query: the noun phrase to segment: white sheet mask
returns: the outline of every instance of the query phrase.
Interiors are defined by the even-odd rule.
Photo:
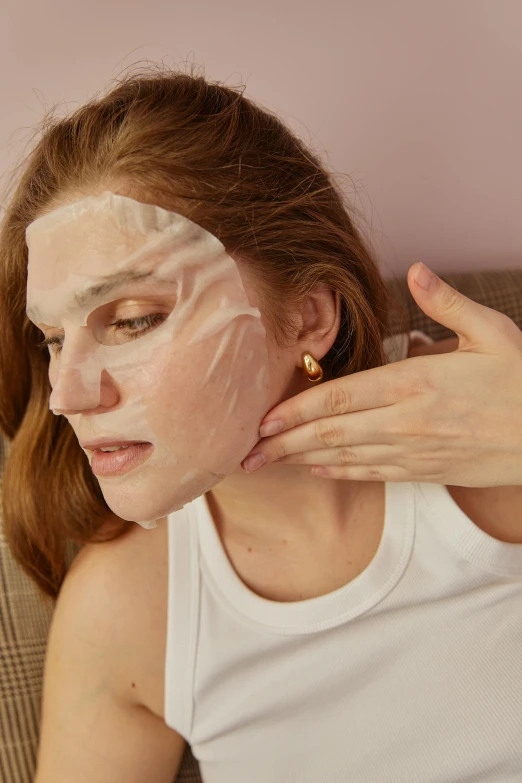
[[[65,330],[62,353],[50,359],[49,376],[52,389],[48,408],[67,417],[80,441],[90,441],[100,437],[151,442],[155,448],[147,461],[122,476],[97,477],[108,506],[121,518],[155,528],[156,521],[204,493],[236,469],[259,439],[259,424],[270,406],[267,338],[260,311],[250,303],[237,265],[217,238],[182,215],[106,191],[59,208],[32,222],[25,231],[28,248],[28,311],[36,306],[42,315],[36,320]],[[157,279],[125,284],[80,307],[75,302],[75,295],[117,273],[154,271]],[[134,340],[108,325],[118,319],[135,318],[162,312],[166,320]]]

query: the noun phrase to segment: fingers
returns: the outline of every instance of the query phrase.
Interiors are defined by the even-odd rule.
[[[410,267],[408,274],[408,284],[415,301],[430,318],[455,332],[459,338],[459,347],[463,350],[473,350],[486,353],[499,354],[502,344],[498,337],[508,332],[508,345],[512,340],[517,343],[516,324],[502,313],[470,299],[446,282],[439,278],[436,287],[429,292],[411,284],[411,280],[416,278]],[[507,345],[505,351],[509,350]]]
[[[327,417],[391,405],[399,399],[405,378],[404,369],[405,362],[396,362],[326,382],[316,387],[307,390],[279,404],[268,412],[261,423],[260,434],[261,438],[273,436],[277,431],[273,428],[267,429],[266,424],[280,421],[281,425],[277,432],[282,432],[302,424]]]
[[[381,465],[373,466],[318,466],[311,469],[312,474],[320,477],[332,479],[340,479],[356,481],[361,481],[406,482],[419,481],[409,471],[399,466]]]
[[[347,446],[331,449],[314,450],[292,454],[279,458],[276,462],[290,464],[300,464],[329,466],[346,465],[376,465],[382,463],[393,463],[398,452],[396,447],[386,444],[373,445]]]
[[[386,436],[391,423],[393,427],[394,418],[389,407],[366,411],[362,411],[335,417],[324,418],[294,427],[286,432],[261,440],[242,463],[243,468],[248,472],[253,460],[249,459],[258,453],[264,455],[266,465],[289,455],[304,454],[317,451],[348,448],[352,449],[356,446],[370,447],[393,442],[392,436]]]

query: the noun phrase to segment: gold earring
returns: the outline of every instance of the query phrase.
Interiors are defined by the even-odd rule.
[[[309,381],[313,383],[320,381],[323,377],[323,371],[320,365],[314,358],[310,353],[306,352],[302,356],[303,367]]]

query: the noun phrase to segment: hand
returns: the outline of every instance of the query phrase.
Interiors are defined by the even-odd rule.
[[[408,284],[415,301],[428,316],[458,334],[458,349],[452,352],[411,358],[323,383],[281,403],[268,412],[262,423],[260,435],[265,434],[265,424],[281,421],[281,433],[262,438],[249,455],[262,453],[267,463],[312,464],[312,473],[326,477],[365,481],[424,482],[465,487],[522,486],[522,332],[512,320],[503,314],[472,301],[438,278],[436,287],[429,291],[422,289],[413,278],[419,267],[413,264],[408,273]]]

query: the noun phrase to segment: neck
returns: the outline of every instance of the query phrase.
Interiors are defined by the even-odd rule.
[[[273,540],[283,537],[312,539],[316,537],[333,537],[346,533],[353,516],[350,512],[363,490],[378,482],[368,482],[324,479],[310,474],[310,466],[270,464],[253,474],[246,474],[240,469],[229,476],[206,494],[209,505],[219,529],[223,532],[259,540]]]

